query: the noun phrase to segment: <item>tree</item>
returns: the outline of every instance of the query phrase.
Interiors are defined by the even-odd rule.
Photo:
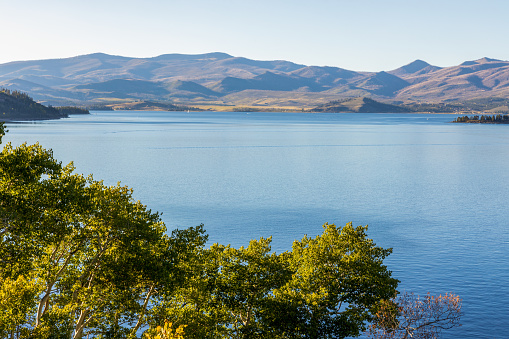
[[[291,277],[288,259],[283,255],[277,255],[271,252],[270,244],[271,240],[262,238],[258,240],[252,240],[247,248],[236,249],[229,246],[214,244],[208,249],[202,249],[192,262],[186,262],[187,269],[192,272],[191,277],[187,284],[175,293],[168,295],[161,301],[153,318],[154,324],[160,323],[163,319],[172,319],[177,325],[186,325],[186,338],[241,338],[263,332],[263,324],[260,320],[260,311],[267,308],[266,302],[273,290],[282,287]]]
[[[398,281],[391,277],[391,273],[383,264],[383,260],[392,250],[378,247],[366,235],[367,227],[353,227],[351,223],[341,228],[325,223],[323,234],[313,238],[304,237],[301,241],[294,242],[292,251],[276,254],[271,252],[270,238],[251,241],[248,247],[238,249],[215,244],[198,256],[193,281],[159,305],[159,322],[163,319],[171,319],[178,325],[186,325],[186,337],[191,338],[341,338],[358,335],[373,318],[379,302],[394,295]]]
[[[14,147],[8,143],[0,154],[0,283],[0,310],[3,332],[12,338],[27,334],[34,338],[64,337],[78,339],[86,335],[117,338],[134,336],[149,321],[146,317],[155,297],[161,293],[168,293],[186,281],[186,272],[180,268],[179,261],[185,261],[196,246],[203,246],[206,240],[202,226],[175,231],[169,236],[157,213],[153,213],[132,197],[132,190],[124,186],[106,186],[101,182],[75,173],[72,164],[64,166],[53,158],[52,152],[37,144]],[[23,305],[14,314],[12,305]]]
[[[373,241],[366,236],[367,226],[354,227],[349,223],[340,229],[334,225],[325,224],[323,234],[314,238],[305,237],[299,242],[294,242],[291,261],[294,272],[291,282],[275,294],[278,298],[293,306],[296,315],[293,329],[285,328],[292,336],[304,338],[341,338],[358,335],[365,327],[365,323],[371,320],[379,302],[388,298],[395,293],[398,281],[391,277],[391,273],[382,262],[393,250],[376,246]]]
[[[449,294],[434,296],[428,294],[422,298],[412,293],[406,293],[393,299],[382,303],[374,322],[370,325],[369,332],[370,337],[376,339],[395,339],[414,338],[431,339],[438,338],[442,330],[460,326],[461,310],[461,300],[457,295]]]

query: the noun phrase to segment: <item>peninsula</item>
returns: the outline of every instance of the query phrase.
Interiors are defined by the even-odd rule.
[[[71,114],[89,114],[88,110],[76,107],[67,106],[63,107],[48,107],[34,101],[28,94],[18,91],[11,91],[7,89],[2,89],[0,92],[0,121],[19,121],[42,120],[56,119],[68,117]]]

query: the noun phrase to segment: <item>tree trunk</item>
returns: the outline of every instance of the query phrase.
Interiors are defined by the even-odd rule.
[[[76,324],[75,330],[74,332],[74,336],[71,337],[71,339],[80,339],[82,338],[85,325],[85,320],[89,312],[87,311],[89,310],[82,310],[80,314],[80,316]]]
[[[152,296],[154,290],[154,286],[153,284],[150,288],[149,292],[148,292],[144,302],[142,310],[141,310],[139,318],[137,323],[135,327],[132,329],[131,333],[134,337],[136,334],[143,321],[144,316],[146,311],[147,306],[151,296]]]

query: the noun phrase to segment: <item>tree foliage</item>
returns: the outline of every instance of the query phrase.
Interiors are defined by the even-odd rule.
[[[166,320],[163,326],[158,326],[154,329],[151,329],[145,333],[144,339],[184,339],[184,330],[186,326],[182,325],[174,329],[172,323]]]
[[[124,186],[106,186],[100,181],[74,173],[72,164],[64,166],[53,158],[51,151],[43,149],[39,144],[14,147],[7,143],[0,155],[0,279],[1,283],[0,320],[4,337],[22,336],[28,333],[35,338],[63,337],[80,338],[87,336],[121,338],[135,335],[148,322],[146,315],[156,295],[163,292],[167,293],[186,281],[186,271],[179,269],[178,262],[186,260],[194,246],[202,245],[206,240],[202,226],[175,231],[168,235],[159,215],[133,199],[132,190]],[[13,314],[11,306],[16,304],[23,305]]]
[[[357,335],[372,318],[379,302],[394,295],[398,281],[391,277],[391,273],[383,264],[383,260],[392,250],[377,247],[365,234],[367,227],[347,225],[341,228],[334,225],[325,224],[323,234],[313,238],[305,237],[300,241],[295,241],[291,252],[271,253],[270,238],[251,241],[248,247],[237,249],[217,244],[203,250],[197,259],[202,262],[196,266],[193,280],[177,293],[162,301],[159,310],[158,319],[172,319],[178,324],[187,324],[186,337],[191,338],[340,338]]]

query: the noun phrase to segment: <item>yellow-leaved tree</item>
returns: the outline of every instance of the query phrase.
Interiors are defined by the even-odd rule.
[[[181,325],[176,328],[173,328],[173,324],[166,319],[163,326],[158,326],[154,329],[150,329],[144,334],[144,339],[184,339],[184,333],[185,325]]]
[[[52,151],[37,145],[22,144],[16,148],[7,143],[0,154],[0,338],[61,338],[80,339],[85,337],[134,338],[148,325],[150,310],[161,293],[170,294],[190,278],[180,261],[188,261],[194,250],[206,242],[202,225],[168,233],[158,214],[154,213],[133,198],[131,189],[120,184],[109,186],[100,181],[74,173],[73,164],[65,166],[53,158]],[[5,127],[0,123],[0,141]]]

